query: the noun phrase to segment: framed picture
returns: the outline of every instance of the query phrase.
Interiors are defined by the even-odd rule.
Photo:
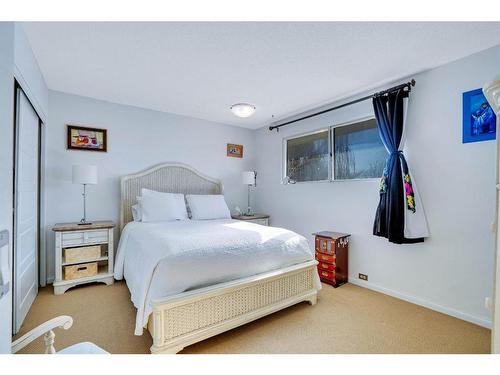
[[[72,125],[67,125],[67,149],[76,150],[94,151],[107,152],[107,130],[103,129],[84,127]]]
[[[485,97],[481,89],[477,89],[463,93],[463,143],[476,142],[480,141],[493,140],[496,138],[496,117],[493,111]]]
[[[231,144],[227,144],[227,156],[229,157],[233,157],[242,158],[243,156],[243,145]]]

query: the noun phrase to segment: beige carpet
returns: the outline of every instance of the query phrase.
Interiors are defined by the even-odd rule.
[[[182,353],[484,353],[490,353],[490,331],[483,328],[437,312],[350,284],[335,289],[325,284],[320,294],[318,304],[314,306],[302,303],[186,348]],[[27,317],[18,337],[37,325],[56,316],[65,314],[74,317],[74,326],[67,331],[56,330],[56,350],[81,341],[91,341],[112,353],[148,353],[152,342],[151,336],[146,332],[141,336],[134,336],[135,309],[130,301],[129,291],[123,281],[110,286],[96,284],[75,288],[60,296],[54,296],[51,287],[41,289]],[[42,353],[44,349],[41,338],[27,347],[20,353]]]

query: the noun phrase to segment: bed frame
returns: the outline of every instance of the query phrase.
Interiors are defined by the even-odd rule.
[[[317,299],[317,289],[315,277],[317,261],[313,260],[300,264],[257,275],[194,290],[152,301],[153,311],[149,319],[147,327],[153,337],[152,353],[177,353],[185,347],[300,302],[306,301],[314,305]],[[187,165],[174,162],[167,162],[135,174],[121,177],[121,203],[120,230],[132,220],[131,207],[135,204],[142,188],[165,192],[189,194],[223,194],[223,187],[220,181],[204,175]]]

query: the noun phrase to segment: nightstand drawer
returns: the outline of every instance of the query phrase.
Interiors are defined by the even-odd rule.
[[[104,243],[108,241],[108,230],[94,230],[96,231],[68,232],[62,234],[62,245],[63,247],[76,245],[96,243]]]
[[[100,230],[98,231],[88,231],[84,232],[84,241],[85,243],[106,242],[108,241],[108,231],[106,230]]]
[[[335,271],[332,272],[319,269],[318,270],[318,271],[320,278],[322,281],[325,280],[331,282],[336,282]]]
[[[64,232],[66,233],[62,233],[62,246],[75,245],[83,244],[84,242],[84,232]]]
[[[253,223],[266,226],[269,226],[269,215],[261,214],[254,214],[252,215],[232,215],[231,217],[236,220]]]
[[[333,264],[335,264],[336,260],[335,256],[333,255],[329,255],[318,252],[316,252],[316,259],[321,262]]]
[[[270,225],[268,223],[268,219],[253,219],[255,220],[250,220],[250,222],[257,224],[258,224],[266,226]]]
[[[317,267],[318,267],[318,270],[333,271],[335,271],[336,267],[334,264],[320,262]]]

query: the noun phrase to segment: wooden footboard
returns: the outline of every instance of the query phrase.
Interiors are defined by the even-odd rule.
[[[313,260],[301,264],[246,278],[202,288],[159,300],[153,301],[153,312],[149,319],[148,328],[153,338],[152,353],[177,353],[185,347],[300,302],[307,301],[312,305],[316,303],[317,293],[316,276],[316,269],[317,261]]]

